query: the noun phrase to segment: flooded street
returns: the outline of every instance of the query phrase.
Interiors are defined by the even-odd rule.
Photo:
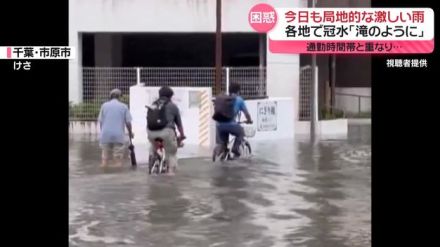
[[[246,246],[365,247],[371,246],[371,125],[359,126],[350,126],[348,140],[321,140],[316,146],[309,145],[308,140],[284,141],[260,143],[251,142],[254,152],[254,158],[226,163],[213,163],[209,157],[192,157],[179,160],[179,169],[176,177],[148,176],[145,162],[141,162],[137,170],[132,170],[128,167],[100,169],[100,150],[95,136],[71,136],[69,151],[69,246],[93,247],[98,246],[122,246],[139,247],[156,246],[221,247]],[[144,154],[138,151],[139,160],[145,160]]]

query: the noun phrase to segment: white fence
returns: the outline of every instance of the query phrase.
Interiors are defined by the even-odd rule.
[[[69,116],[71,120],[96,120],[99,113],[100,105],[108,99],[109,93],[113,88],[118,88],[122,91],[123,95],[122,99],[125,103],[129,104],[129,88],[137,84],[141,84],[151,87],[159,86],[182,87],[209,87],[214,89],[215,83],[215,68],[205,68],[201,67],[193,68],[189,67],[175,68],[114,68],[84,67],[82,70],[82,102],[75,105],[71,105]],[[227,82],[231,83],[235,82],[241,84],[241,93],[244,98],[257,98],[266,97],[267,93],[266,88],[266,68],[254,67],[224,67],[222,73],[222,81],[221,90],[226,92],[227,86]]]
[[[298,112],[300,121],[309,121],[311,116],[311,108],[310,101],[311,103],[312,77],[312,67],[310,66],[303,66],[305,67],[301,67],[300,72],[299,99],[298,104],[299,102],[299,110]]]

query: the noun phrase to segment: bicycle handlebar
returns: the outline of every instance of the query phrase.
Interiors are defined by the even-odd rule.
[[[177,136],[177,140],[178,148],[180,148],[184,146],[183,140],[184,140],[187,138],[183,139],[179,136],[178,138]]]

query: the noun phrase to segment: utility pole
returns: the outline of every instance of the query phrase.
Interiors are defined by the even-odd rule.
[[[336,76],[336,55],[331,55],[331,72],[332,70],[331,76],[332,74],[331,83],[331,111],[333,114],[333,109],[335,109],[336,103],[335,105],[336,100],[335,100]]]
[[[215,67],[216,65],[215,75],[215,94],[219,94],[221,92],[222,72],[222,42],[221,21],[221,12],[222,14],[221,7],[221,0],[216,0],[216,32],[215,53],[216,60]]]
[[[316,138],[316,126],[319,120],[318,119],[318,104],[317,99],[318,95],[317,90],[318,92],[318,77],[316,68],[317,62],[317,56],[314,52],[312,55],[312,67],[311,84],[312,82],[311,89],[311,105],[310,103],[311,108],[310,131],[310,138],[313,144],[315,142]],[[312,0],[312,8],[316,8],[316,0]]]

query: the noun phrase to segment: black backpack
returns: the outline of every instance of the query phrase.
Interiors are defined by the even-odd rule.
[[[220,95],[215,98],[214,105],[214,114],[212,118],[216,121],[219,122],[229,122],[233,120],[235,118],[234,105],[236,99],[234,96],[224,95]]]
[[[147,106],[148,110],[147,115],[147,126],[148,130],[152,130],[152,131],[164,129],[168,123],[168,121],[166,117],[166,107],[165,107],[168,103],[170,101],[166,100],[160,100],[162,99],[155,101],[152,106],[151,108]]]

